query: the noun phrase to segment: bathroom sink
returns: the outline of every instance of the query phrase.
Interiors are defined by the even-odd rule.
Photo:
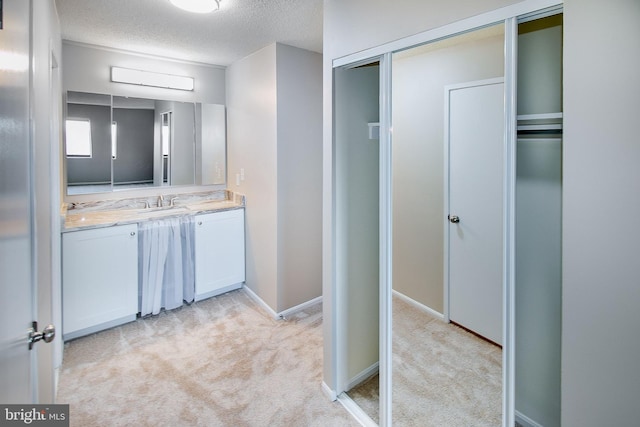
[[[139,217],[146,218],[159,217],[190,213],[191,211],[185,206],[168,206],[164,207],[154,207],[141,209],[137,211]]]
[[[184,206],[179,206],[173,205],[175,206],[167,206],[151,207],[138,210],[143,213],[146,212],[168,211],[173,210],[177,210],[186,209],[186,207]]]

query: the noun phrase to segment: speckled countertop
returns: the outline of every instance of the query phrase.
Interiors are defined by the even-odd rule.
[[[96,228],[135,223],[153,219],[172,217],[244,208],[245,204],[244,196],[227,190],[209,192],[173,195],[164,195],[162,200],[157,197],[145,197],[126,199],[67,204],[62,207],[61,214],[63,221],[62,232],[73,231],[90,228]]]

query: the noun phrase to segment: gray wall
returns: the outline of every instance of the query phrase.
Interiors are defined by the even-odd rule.
[[[110,106],[104,106],[77,104],[67,104],[67,118],[85,118],[90,120],[91,124],[92,152],[92,158],[67,158],[66,162],[67,178],[67,184],[72,185],[76,184],[105,183],[109,184],[111,181],[111,112]]]
[[[562,15],[556,15],[542,20],[536,20],[525,23],[519,25],[518,48],[518,114],[533,114],[555,112],[562,112]]]
[[[154,129],[154,111],[146,109],[113,108],[113,119],[117,124],[117,157],[113,162],[114,184],[153,182]]]

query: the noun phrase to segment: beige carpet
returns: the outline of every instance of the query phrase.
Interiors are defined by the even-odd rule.
[[[59,403],[69,403],[71,426],[85,427],[92,426],[251,426],[301,426],[358,426],[339,403],[329,401],[321,390],[322,352],[321,304],[300,312],[284,322],[274,320],[260,309],[242,289],[175,310],[76,340],[66,344],[57,397]]]
[[[502,353],[501,349],[452,324],[447,324],[417,309],[401,300],[394,298],[393,305],[393,427],[417,426],[422,427],[470,427],[493,427],[501,425],[502,407]],[[378,421],[378,376],[347,393],[373,420]]]

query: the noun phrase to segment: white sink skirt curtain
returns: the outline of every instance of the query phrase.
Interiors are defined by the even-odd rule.
[[[162,308],[169,310],[182,306],[183,301],[190,302],[194,300],[195,287],[194,272],[194,220],[192,216],[184,216],[143,222],[138,224],[140,255],[139,260],[140,312],[142,317],[148,314],[158,314]]]

